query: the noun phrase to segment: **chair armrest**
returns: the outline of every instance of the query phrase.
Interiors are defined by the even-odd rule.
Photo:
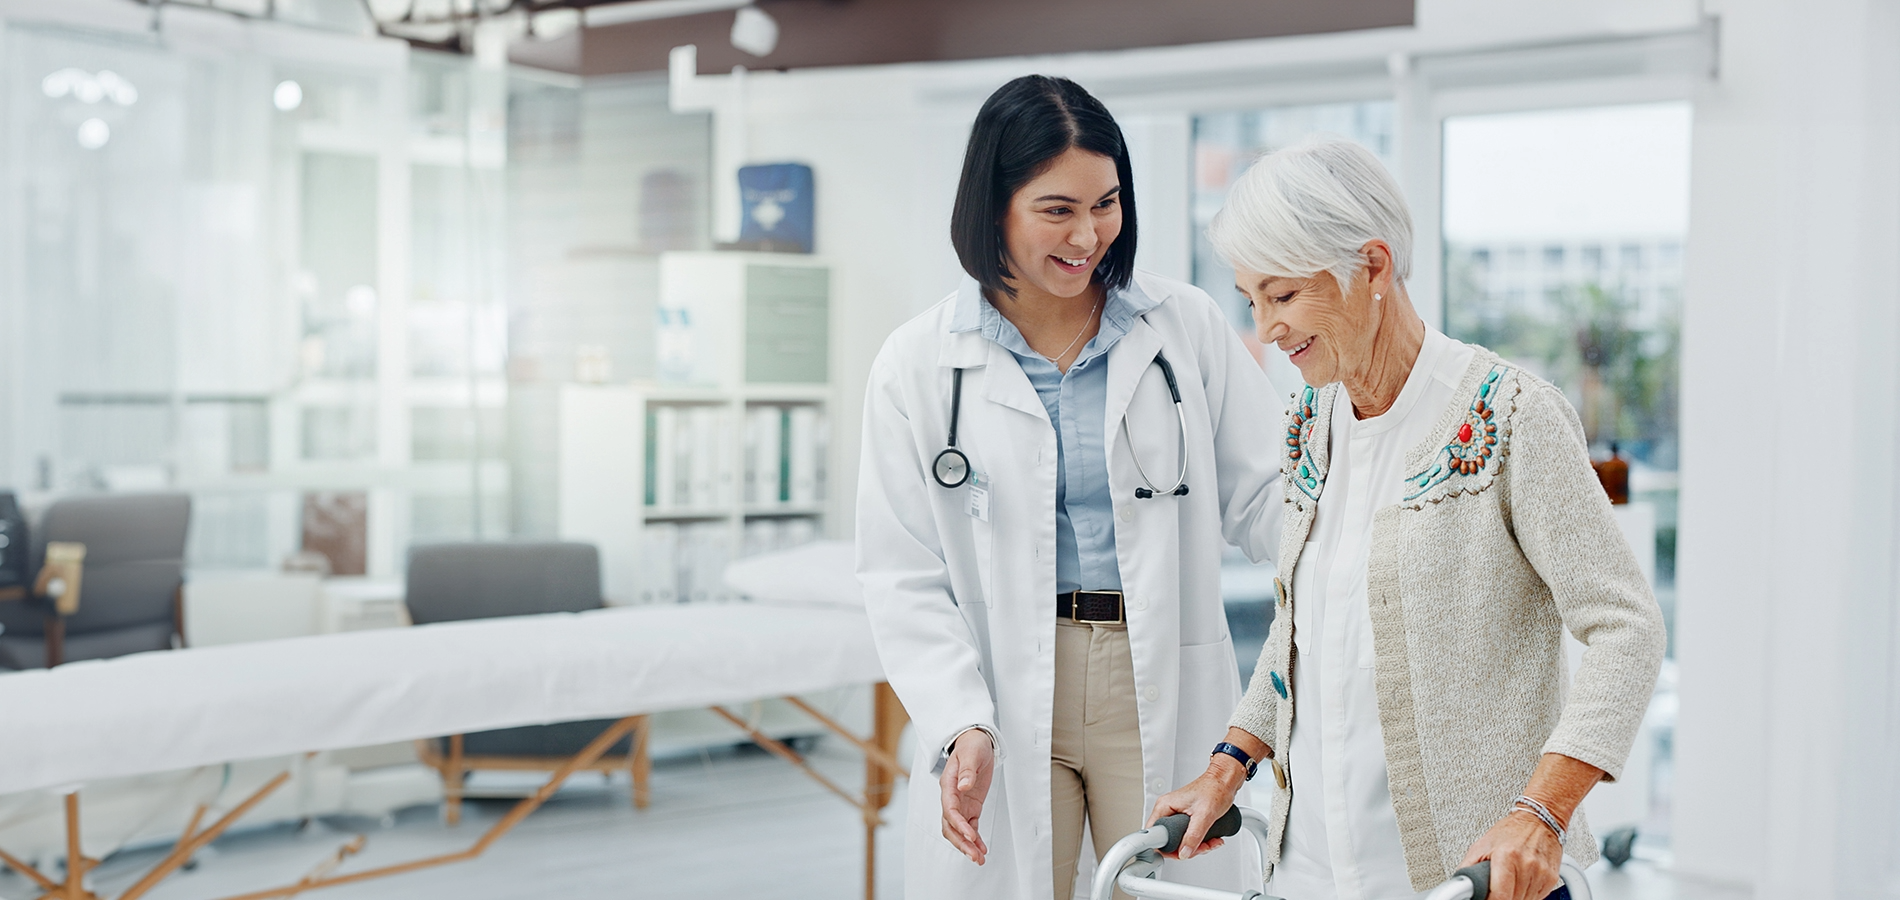
[[[85,544],[76,542],[49,542],[46,546],[45,560],[33,587],[34,596],[51,598],[56,612],[62,616],[70,616],[78,612],[81,593],[81,585],[86,548]]]

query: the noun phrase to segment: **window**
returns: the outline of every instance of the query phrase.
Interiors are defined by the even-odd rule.
[[[1680,248],[1687,229],[1690,108],[1686,103],[1452,117],[1444,121],[1443,217],[1446,331],[1453,337],[1485,345],[1561,387],[1576,407],[1595,456],[1607,457],[1613,444],[1631,466],[1632,501],[1653,511],[1655,526],[1655,583],[1667,615],[1673,608],[1681,279]],[[1542,249],[1543,267],[1527,287],[1498,285],[1469,263],[1478,248],[1505,247],[1506,265],[1527,255],[1527,245]],[[1580,264],[1574,271],[1563,268],[1567,247],[1578,247]]]

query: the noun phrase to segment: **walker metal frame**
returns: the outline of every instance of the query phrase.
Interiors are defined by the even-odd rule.
[[[1141,900],[1273,900],[1261,890],[1251,889],[1235,892],[1164,881],[1157,877],[1163,862],[1161,852],[1171,852],[1181,837],[1164,821],[1122,838],[1106,853],[1095,871],[1090,900],[1111,900],[1116,889]],[[1490,863],[1486,861],[1460,871],[1425,895],[1425,900],[1484,900]],[[1268,842],[1269,825],[1264,815],[1250,807],[1239,807],[1240,830],[1252,835],[1264,858]],[[1590,886],[1581,868],[1566,856],[1562,864],[1561,877],[1573,900],[1592,900]],[[1185,822],[1177,822],[1174,827],[1184,830]],[[1170,819],[1186,819],[1183,813]]]

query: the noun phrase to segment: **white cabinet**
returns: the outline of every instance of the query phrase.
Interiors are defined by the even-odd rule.
[[[829,373],[831,268],[816,258],[783,254],[677,252],[660,255],[654,358],[657,379],[632,383],[563,385],[553,403],[557,447],[555,531],[563,539],[590,541],[601,550],[604,596],[611,605],[729,600],[722,571],[733,559],[826,537],[832,504],[829,473],[836,470],[829,418],[835,403]]]
[[[722,577],[725,566],[738,557],[788,547],[826,536],[833,493],[828,483],[835,449],[829,440],[830,388],[744,388],[736,390],[665,388],[622,385],[566,385],[558,392],[557,532],[562,539],[593,542],[601,553],[604,596],[611,605],[728,600]]]

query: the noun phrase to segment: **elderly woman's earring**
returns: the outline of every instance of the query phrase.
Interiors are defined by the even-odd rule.
[[[1375,302],[1382,301],[1382,295],[1378,293],[1375,293],[1372,295]]]

